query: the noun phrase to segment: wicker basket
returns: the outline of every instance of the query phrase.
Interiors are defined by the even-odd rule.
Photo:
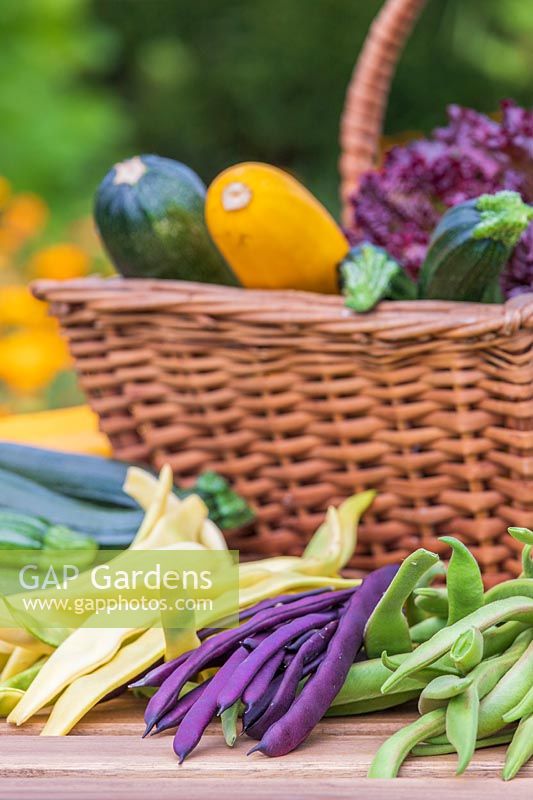
[[[504,535],[507,525],[533,526],[533,295],[524,295],[501,306],[427,301],[384,303],[368,315],[352,315],[339,297],[295,292],[255,291],[190,283],[90,278],[82,281],[36,283],[35,294],[49,302],[69,341],[82,386],[119,458],[156,464],[170,463],[182,483],[208,467],[228,476],[257,509],[259,521],[252,531],[233,537],[231,544],[247,554],[299,553],[328,506],[355,491],[374,487],[380,493],[361,527],[359,548],[351,565],[364,570],[402,558],[419,545],[444,553],[438,535],[457,534],[470,544],[484,569],[487,585],[519,573],[518,545]],[[422,0],[389,0],[372,28],[349,91],[343,126],[342,190],[345,200],[357,183],[357,176],[373,163],[388,87],[395,62]]]

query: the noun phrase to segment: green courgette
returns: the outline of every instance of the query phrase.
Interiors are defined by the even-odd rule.
[[[0,468],[0,507],[23,512],[46,518],[49,522],[66,526],[92,537],[101,544],[120,547],[128,544],[139,527],[143,516],[141,511],[124,509],[104,508],[95,504],[67,497],[41,486],[35,482]]]
[[[42,539],[35,538],[19,531],[8,528],[0,527],[0,551],[11,550],[34,550],[41,549],[43,545]]]
[[[0,468],[19,474],[53,490],[68,496],[111,506],[138,509],[138,504],[123,491],[122,486],[126,477],[128,465],[115,460],[86,455],[61,452],[0,441]]]
[[[39,552],[43,554],[43,559],[38,561],[38,566],[46,568],[57,555],[61,561],[61,553],[68,550],[68,561],[82,568],[91,565],[98,547],[96,541],[92,538],[78,533],[65,526],[57,525],[50,525],[40,518],[35,518],[7,511],[0,511],[0,567],[19,567],[26,564],[30,554],[33,561]]]
[[[123,487],[129,464],[92,456],[64,453],[0,441],[0,527],[3,514],[2,508],[12,510],[20,520],[20,514],[33,515],[93,537],[100,545],[108,547],[121,547],[129,544],[134,537],[142,521],[143,513],[137,503],[124,492]],[[188,489],[174,488],[175,495],[182,498],[194,493],[199,494],[208,506],[210,518],[224,530],[243,527],[253,519],[253,513],[245,500],[233,491],[225,479],[213,472],[207,472],[200,475],[194,485]],[[27,525],[33,525],[44,533],[38,519],[30,517]]]
[[[498,284],[499,275],[509,259],[514,248],[533,217],[533,207],[524,203],[517,192],[503,191],[493,195],[486,194],[453,207],[444,214],[434,232],[419,277],[419,294],[420,298],[478,302],[493,302],[499,299]]]
[[[16,530],[39,539],[42,539],[49,526],[47,522],[41,518],[4,510],[0,510],[0,529],[4,528],[12,530]]]
[[[153,155],[141,155],[115,165],[104,178],[96,193],[94,213],[96,225],[106,249],[119,272],[126,277],[172,279],[231,285],[238,285],[238,280],[212,242],[205,223],[204,210],[206,189],[202,181],[189,167],[174,160]]]

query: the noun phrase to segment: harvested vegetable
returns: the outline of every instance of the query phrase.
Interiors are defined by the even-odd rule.
[[[206,201],[206,217],[208,228],[217,246],[233,269],[244,286],[252,288],[281,289],[294,289],[326,293],[337,293],[336,266],[347,253],[349,246],[344,234],[326,209],[307,189],[287,173],[271,165],[249,162],[230,167],[217,176],[208,189]]]
[[[63,525],[52,525],[40,517],[32,517],[26,514],[0,509],[0,550],[5,551],[2,555],[2,564],[12,566],[23,565],[28,560],[24,553],[29,550],[39,550],[46,554],[64,550],[70,550],[69,558],[71,562],[82,568],[92,563],[95,554],[98,546],[95,540],[90,537],[82,535]]]
[[[158,662],[169,648],[168,655],[176,655],[181,664],[183,651],[195,646],[214,632],[208,627],[218,622],[212,611],[199,616],[200,629],[198,638],[193,628],[170,642],[165,640],[165,628],[156,628],[152,632],[129,629],[80,629],[66,634],[10,717],[10,721],[20,725],[59,694],[59,701],[68,691],[68,714],[53,711],[52,721],[45,732],[64,734],[98,701],[117,691],[133,677],[129,660],[135,654],[137,675]],[[336,594],[342,600],[361,580],[345,580],[337,577],[337,564],[344,558],[349,558],[355,544],[355,528],[358,516],[372,501],[373,493],[363,493],[362,500],[353,498],[343,505],[342,525],[333,508],[329,511],[326,524],[320,527],[320,546],[314,548],[317,555],[311,559],[289,559],[290,571],[281,559],[271,559],[249,564],[243,574],[239,596],[243,619],[261,610],[268,612],[277,602],[273,597],[280,592],[293,592],[301,588],[308,589],[299,595],[289,594],[291,601],[297,602],[299,597],[312,605],[328,607],[330,600],[321,599],[322,587],[338,587],[345,590]],[[191,495],[182,500],[172,493],[172,475],[169,466],[162,469],[159,480],[136,468],[129,471],[126,486],[146,508],[144,520],[131,547],[139,549],[169,547],[174,548],[226,548],[225,541],[213,522],[207,519],[207,508],[198,496]],[[304,566],[309,560],[315,573],[322,564],[330,573],[306,575],[295,571],[298,566]],[[259,569],[257,565],[269,566],[272,561],[275,565],[275,570]],[[35,641],[27,633],[21,641]],[[157,669],[168,670],[168,663]],[[166,724],[162,718],[156,727]]]
[[[385,567],[368,576],[359,588],[304,595],[296,599],[280,597],[272,608],[262,607],[238,628],[211,636],[185,658],[180,657],[172,664],[166,664],[144,677],[143,686],[153,680],[160,686],[148,704],[145,715],[147,733],[155,726],[157,731],[167,729],[172,722],[179,726],[174,740],[174,749],[181,762],[196,745],[217,708],[222,715],[242,702],[246,730],[249,735],[261,735],[261,740],[255,748],[269,755],[278,755],[294,748],[308,735],[327,710],[343,683],[362,643],[364,627],[373,609],[396,572],[396,567]],[[195,703],[183,714],[188,695],[181,697],[182,688],[190,678],[221,659],[224,664],[203,690],[195,690]],[[256,710],[252,718],[246,713],[262,699],[256,689],[246,692],[258,681],[272,701]],[[300,680],[306,676],[307,680],[299,695],[297,691]]]
[[[392,259],[385,250],[366,242],[351,248],[348,254],[339,264],[339,282],[344,295],[346,306],[357,312],[367,312],[383,299],[414,300],[417,296],[417,286],[407,275],[397,262]]]
[[[421,298],[468,301],[500,302],[499,283],[500,276],[514,249],[533,217],[533,207],[524,203],[517,192],[503,191],[496,194],[486,194],[455,206],[444,214],[432,236],[427,254],[421,268],[419,279],[420,294]]]
[[[416,278],[426,255],[430,237],[445,210],[484,193],[493,193],[511,188],[519,192],[525,202],[533,202],[533,189],[529,176],[532,141],[533,110],[520,107],[510,99],[501,103],[501,114],[498,120],[468,108],[452,105],[448,107],[448,125],[434,129],[429,139],[415,140],[404,146],[396,146],[387,153],[382,167],[363,176],[354,200],[354,223],[350,238],[355,243],[366,240],[385,248],[401,265],[411,277]],[[529,225],[501,274],[500,287],[505,298],[533,290],[533,225]]]
[[[96,223],[106,249],[119,272],[128,277],[137,277],[196,281],[230,285],[238,284],[235,276],[211,241],[204,220],[205,186],[197,174],[184,164],[154,155],[140,155],[117,164],[105,176],[96,193],[94,214]]]
[[[413,680],[421,679],[428,669],[441,665],[446,670],[451,664],[460,674],[443,674],[432,679],[423,690],[419,699],[420,718],[398,732],[379,749],[370,768],[369,777],[380,778],[395,777],[410,750],[418,756],[454,752],[458,753],[457,774],[464,772],[477,748],[511,741],[503,773],[504,780],[510,780],[533,755],[533,738],[530,720],[533,709],[533,579],[526,577],[502,583],[483,595],[478,566],[466,548],[455,540],[446,538],[453,549],[447,584],[450,614],[446,625],[420,645],[415,651],[385,662],[392,672],[382,684],[380,691],[397,693],[408,688]],[[533,536],[527,529],[510,529],[511,534],[529,549]]]
[[[141,480],[152,485],[157,482],[156,477],[147,472],[110,459],[71,453],[64,453],[7,442],[0,442],[0,507],[30,516],[36,525],[40,516],[94,538],[99,544],[116,548],[129,545],[142,522],[147,503],[143,502],[143,489],[137,494],[135,488],[138,483],[135,476],[144,476]],[[178,500],[192,495],[199,496],[207,505],[210,517],[216,525],[224,529],[240,528],[253,520],[253,513],[246,501],[233,491],[226,480],[214,472],[205,472],[190,489],[171,487]],[[131,472],[129,486],[124,487],[129,468]],[[2,530],[2,520],[0,514],[0,545]]]
[[[322,661],[318,666],[316,672],[307,682],[293,704],[284,716],[268,728],[258,745],[253,748],[252,752],[257,750],[269,756],[283,755],[298,746],[309,734],[328,709],[336,695],[342,687],[350,668],[362,644],[364,629],[369,617],[396,573],[397,567],[382,567],[369,575],[355,592],[340,617],[339,624]]]

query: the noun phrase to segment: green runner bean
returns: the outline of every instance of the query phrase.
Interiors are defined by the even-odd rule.
[[[507,781],[513,778],[524,764],[528,762],[533,756],[533,715],[523,718],[514,735],[506,755],[506,759],[502,775],[503,779]]]
[[[523,576],[527,578],[533,578],[533,545],[527,545],[523,548],[522,555],[522,562]]]
[[[445,730],[445,709],[437,709],[419,718],[409,725],[401,729],[391,736],[378,750],[373,760],[368,773],[368,778],[387,779],[396,777],[403,762],[408,754],[418,743],[441,733]]]
[[[508,532],[514,539],[526,545],[533,545],[533,531],[527,528],[521,527],[509,527]]]
[[[503,716],[512,709],[521,701],[532,685],[533,677],[533,642],[530,642],[529,646],[508,670],[489,693],[483,699],[480,707],[478,736],[484,738],[497,732],[507,724]]]
[[[516,596],[527,597],[533,600],[533,578],[522,577],[513,580],[509,580],[496,585],[486,592],[484,598],[485,605],[498,600]]]
[[[447,572],[447,590],[449,611],[447,624],[450,626],[483,606],[483,583],[479,566],[476,560],[465,545],[454,537],[444,536],[439,539],[453,549]]]
[[[436,708],[442,707],[446,705],[450,699],[460,694],[470,687],[472,680],[471,676],[466,677],[462,677],[451,675],[443,675],[435,678],[424,688],[420,696],[418,706],[420,714],[424,714]]]
[[[446,619],[439,617],[433,616],[425,619],[410,628],[410,636],[413,643],[418,644],[427,641],[433,637],[433,635],[446,626]]]
[[[236,700],[234,704],[229,707],[222,712],[221,717],[222,730],[225,742],[229,747],[233,747],[237,738],[237,721],[244,708],[244,707],[240,700]]]
[[[471,686],[462,693],[450,699],[446,711],[446,734],[451,744],[453,744],[458,754],[458,762],[455,774],[461,775],[468,766],[475,751],[477,734],[480,700],[475,687]]]
[[[484,642],[482,633],[476,628],[471,627],[459,636],[450,649],[450,656],[452,661],[461,674],[465,675],[468,673],[481,662],[483,655]]]
[[[388,695],[381,695],[339,705],[333,705],[326,713],[326,717],[364,714],[387,709],[401,705],[417,698],[420,692],[420,689],[416,690],[395,693]]]
[[[533,714],[533,683],[530,688],[519,703],[518,703],[509,711],[503,715],[504,722],[512,722]]]
[[[390,654],[404,653],[412,650],[412,646],[408,622],[403,612],[404,605],[420,579],[439,559],[437,555],[424,549],[419,549],[406,558],[401,565],[397,573],[371,615],[366,626],[365,635],[365,650],[369,658],[379,658],[386,648]]]
[[[422,587],[414,589],[415,601],[415,605],[425,613],[439,617],[448,618],[448,603],[447,592],[445,588],[437,587]]]
[[[504,652],[507,648],[511,646],[521,632],[529,629],[528,625],[517,622],[508,622],[502,625],[495,626],[483,632],[484,644],[483,658],[487,659]]]
[[[417,756],[433,756],[449,754],[455,752],[455,747],[449,742],[439,744],[427,744],[423,743],[413,748],[412,755]],[[514,731],[510,731],[495,736],[476,740],[475,750],[479,749],[505,744],[511,741]]]
[[[415,589],[429,587],[437,577],[442,577],[446,575],[446,570],[443,562],[439,560],[432,566],[425,573],[419,580],[416,585]],[[406,615],[410,627],[426,619],[426,614],[415,605],[415,598],[412,593],[407,600],[405,605]]]
[[[458,636],[470,627],[476,627],[482,632],[494,625],[512,620],[523,621],[533,624],[533,600],[520,597],[513,597],[494,602],[477,610],[450,626],[444,628],[433,636],[431,640],[423,643],[411,654],[385,682],[382,688],[383,693],[387,693],[398,687],[402,680],[427,666],[446,654]]]
[[[388,667],[383,664],[381,659],[373,659],[371,660],[358,662],[352,665],[342,687],[333,702],[332,706],[344,705],[383,696],[381,692],[381,687],[384,681],[390,674]],[[403,688],[404,691],[419,693],[425,686],[425,682],[417,677],[409,680]],[[401,663],[409,654],[395,656]]]

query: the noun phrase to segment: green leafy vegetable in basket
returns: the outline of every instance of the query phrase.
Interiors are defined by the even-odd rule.
[[[253,520],[254,514],[244,499],[231,489],[230,485],[223,477],[212,471],[207,471],[199,476],[193,487],[187,490],[178,489],[174,490],[178,496],[182,498],[192,494],[197,494],[203,499],[209,510],[209,517],[221,528],[227,530],[238,528],[247,524]]]
[[[357,312],[365,312],[371,310],[381,299],[414,300],[417,296],[417,287],[401,267],[385,250],[370,243],[364,243],[350,249],[348,254],[339,265],[339,280],[345,299],[346,306]]]

